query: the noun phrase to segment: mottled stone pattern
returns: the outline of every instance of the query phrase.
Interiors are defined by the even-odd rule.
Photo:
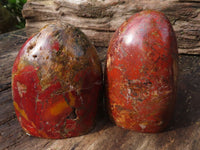
[[[94,126],[95,118],[99,96],[102,86],[102,73],[100,61],[95,48],[88,40],[86,36],[78,29],[70,25],[52,24],[46,26],[38,33],[30,37],[22,47],[14,63],[12,74],[12,89],[15,109],[17,117],[22,127],[28,134],[39,137],[50,138],[63,138],[82,135],[88,132]]]
[[[107,79],[106,78],[107,101],[110,116],[118,126],[129,129],[142,132],[158,132],[164,129],[167,125],[173,113],[175,101],[177,70],[177,48],[176,37],[171,25],[167,18],[162,13],[154,11],[144,11],[134,15],[121,25],[114,34],[112,38],[108,49],[106,69]]]

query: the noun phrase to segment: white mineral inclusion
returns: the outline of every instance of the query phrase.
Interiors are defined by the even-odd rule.
[[[146,125],[142,123],[138,125],[143,129],[147,128],[146,127]]]
[[[128,94],[131,95],[131,89],[128,89]]]
[[[34,56],[33,58],[34,55],[37,56],[48,56],[49,50],[42,50],[41,52],[41,50],[45,44],[46,42],[47,44],[47,39],[45,39],[49,36],[49,32],[48,34],[46,33],[42,33],[44,34],[39,36],[37,35],[30,40],[29,42],[30,43],[26,45],[25,49],[28,49],[28,45],[29,46],[33,45],[33,48],[32,48],[27,51],[28,52],[24,54],[27,55],[24,57],[28,58],[29,61],[35,60]],[[34,45],[34,41],[36,41],[35,43]],[[42,61],[41,59],[40,61]],[[41,54],[42,52],[42,55]]]
[[[26,135],[31,136],[30,134],[26,132]]]

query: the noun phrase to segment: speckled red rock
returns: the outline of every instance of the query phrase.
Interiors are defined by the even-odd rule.
[[[88,40],[86,36],[78,29],[69,25],[65,26],[52,24],[45,27],[38,33],[28,39],[21,49],[14,63],[12,74],[12,89],[15,109],[17,117],[22,127],[28,134],[39,137],[50,138],[63,138],[82,135],[88,132],[93,127],[97,108],[97,103],[102,85],[102,74],[101,65],[96,50]]]
[[[162,13],[150,10],[148,11],[144,11],[136,14],[131,17],[119,27],[112,38],[108,49],[106,71],[107,76],[106,83],[107,98],[109,114],[116,124],[121,127],[141,132],[158,132],[163,130],[168,124],[173,113],[176,93],[177,63],[177,46],[175,34],[169,21]]]

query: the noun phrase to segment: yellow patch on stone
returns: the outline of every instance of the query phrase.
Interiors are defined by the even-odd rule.
[[[13,103],[15,108],[20,114],[20,115],[26,119],[27,120],[29,120],[24,110],[20,108],[19,108],[18,104],[14,101]]]
[[[51,108],[50,106],[50,111],[51,115],[56,116],[60,114],[64,111],[69,108],[69,106],[65,100],[61,100],[63,101],[60,101],[52,106]]]
[[[69,98],[70,100],[69,104],[70,106],[74,106],[75,105],[75,101],[76,99],[70,91],[69,93]]]

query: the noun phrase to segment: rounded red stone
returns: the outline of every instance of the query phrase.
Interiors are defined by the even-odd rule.
[[[38,33],[28,39],[21,49],[14,63],[12,73],[12,88],[15,111],[18,119],[22,127],[28,134],[39,137],[48,138],[64,138],[82,135],[88,132],[93,127],[97,110],[97,102],[100,96],[100,92],[102,87],[102,74],[101,65],[96,50],[83,33],[78,29],[70,25],[65,25],[67,26],[51,24],[46,26]]]
[[[107,54],[106,75],[106,85],[108,109],[111,117],[117,125],[124,128],[141,132],[158,132],[163,130],[168,124],[173,113],[176,93],[177,63],[177,44],[175,34],[169,21],[163,13],[149,10],[138,13],[132,16],[119,27],[111,39]]]

